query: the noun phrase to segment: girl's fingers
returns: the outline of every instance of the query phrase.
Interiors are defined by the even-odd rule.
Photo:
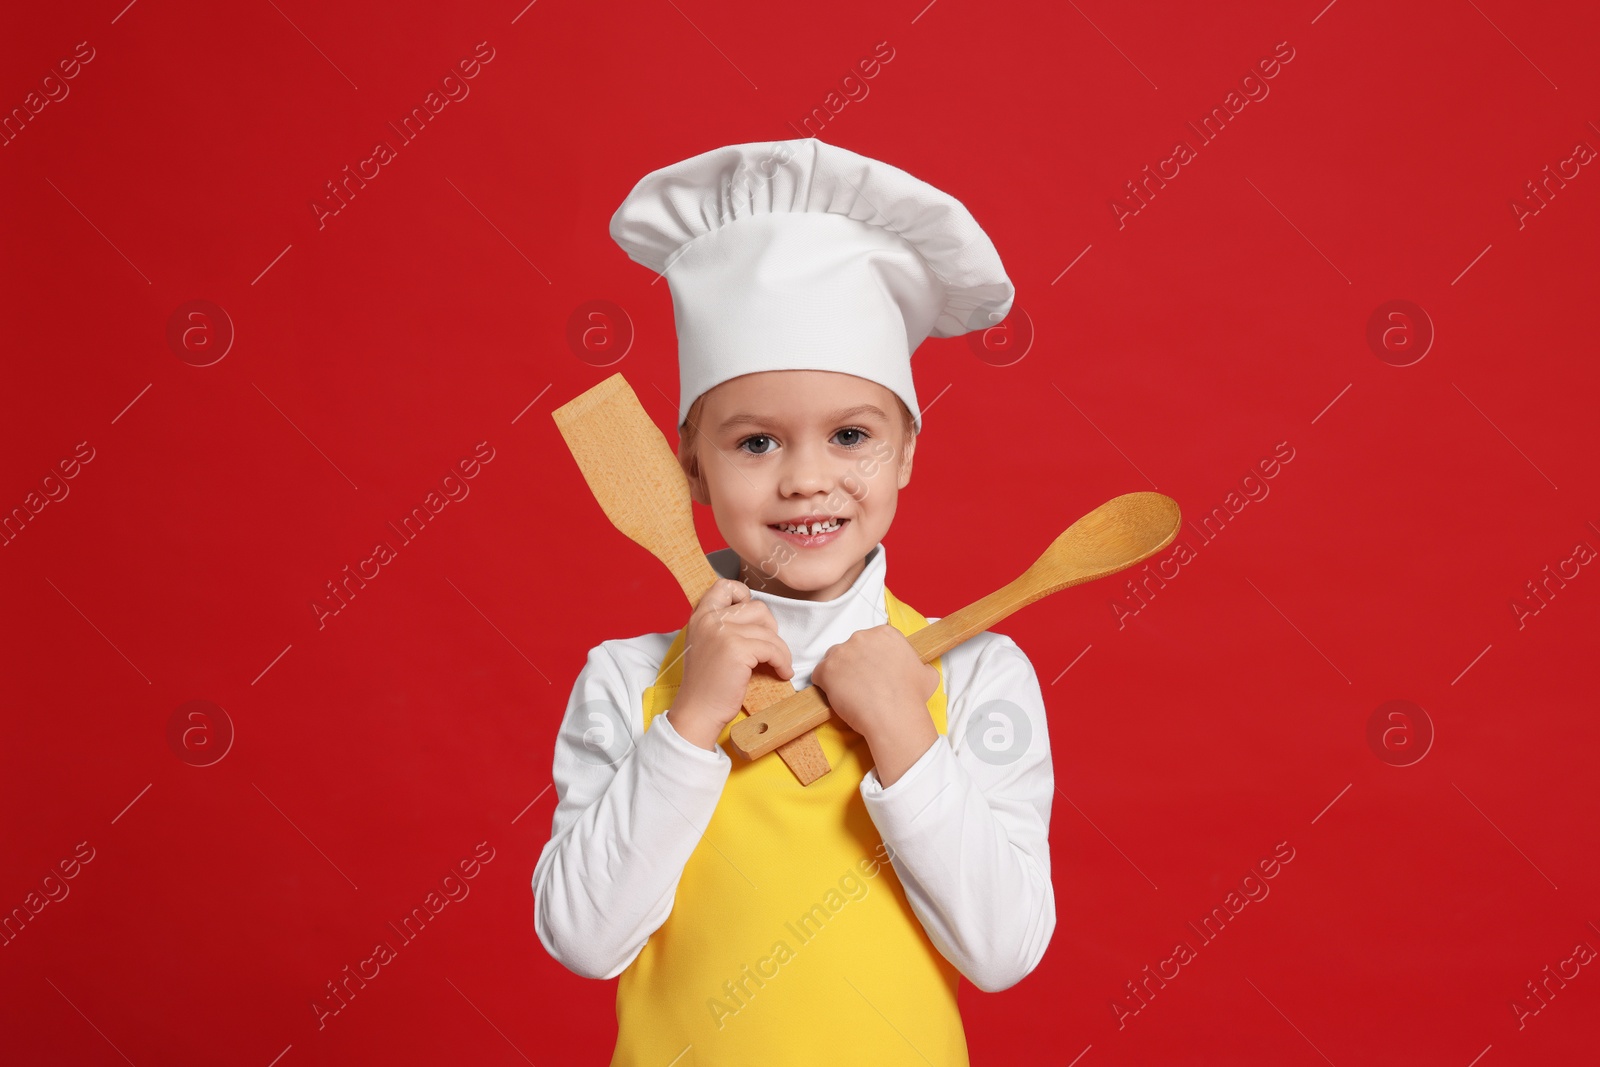
[[[709,618],[723,620],[741,604],[749,600],[749,588],[741,583],[726,579],[719,579],[707,591],[693,610],[690,618],[692,623]]]
[[[786,644],[779,638],[765,635],[763,643],[765,650],[762,661],[771,665],[780,678],[787,680],[792,679],[794,675],[791,653]]]
[[[717,609],[725,609],[751,600],[749,587],[743,583],[729,579],[718,579],[703,597],[700,606],[708,610]]]
[[[754,667],[762,663],[769,663],[781,678],[792,678],[794,673],[791,653],[785,642],[766,627],[758,623],[748,621],[728,624],[725,632],[734,639],[743,658]]]
[[[747,584],[730,579],[719,579],[705,594],[695,611],[716,620],[699,622],[697,629],[709,625],[742,643],[747,657],[758,663],[769,663],[780,677],[788,679],[795,676],[790,650],[777,631],[776,621],[767,605],[754,599]]]

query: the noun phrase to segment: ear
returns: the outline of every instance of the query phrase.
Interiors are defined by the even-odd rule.
[[[911,435],[903,441],[898,472],[898,489],[904,489],[908,484],[911,477],[913,456],[915,447],[916,435]]]
[[[699,473],[691,473],[689,462],[680,459],[680,466],[683,470],[692,501],[706,506],[710,506],[709,496],[703,474]]]

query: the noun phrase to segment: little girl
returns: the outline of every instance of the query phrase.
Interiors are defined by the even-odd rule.
[[[1056,926],[1048,844],[1053,778],[1043,698],[1030,661],[1011,639],[989,630],[923,665],[906,637],[931,622],[888,590],[886,535],[923,426],[908,364],[921,340],[991,326],[1008,312],[1014,292],[990,240],[959,201],[900,170],[812,138],[719,148],[646,175],[614,214],[610,233],[634,260],[667,276],[674,303],[680,362],[679,456],[694,500],[709,506],[729,547],[707,555],[719,578],[680,630],[601,641],[577,678],[557,740],[552,772],[558,799],[551,834],[533,873],[536,933],[553,957],[580,976],[619,979],[614,1067],[851,1063],[967,1065],[969,1056],[956,998],[961,976],[988,993],[1015,985],[1039,963]],[[753,761],[729,756],[728,733],[759,663],[799,688],[816,683],[838,716],[814,731],[832,771],[804,787],[776,753]]]

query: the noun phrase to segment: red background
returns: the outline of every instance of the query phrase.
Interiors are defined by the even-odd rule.
[[[667,571],[607,524],[548,417],[551,409],[619,369],[669,435],[678,396],[669,295],[608,239],[608,217],[646,171],[723,144],[783,138],[885,40],[895,54],[819,134],[954,192],[994,238],[1037,334],[1022,360],[995,367],[961,339],[928,341],[914,361],[927,427],[894,531],[892,588],[928,615],[944,615],[1017,576],[1070,521],[1116,494],[1153,488],[1180,502],[1195,559],[1120,627],[1121,575],[1038,602],[1000,626],[1031,656],[1047,697],[1059,790],[1051,833],[1059,924],[1044,962],[1011,991],[961,994],[974,1063],[1546,1064],[1591,1058],[1600,1030],[1600,976],[1587,966],[1520,1026],[1511,1004],[1583,942],[1599,948],[1594,647],[1600,580],[1587,566],[1520,622],[1512,603],[1581,544],[1598,547],[1592,308],[1600,179],[1587,165],[1521,224],[1511,204],[1580,142],[1599,146],[1594,10],[1577,4],[1120,5],[607,3],[209,4],[114,1],[7,16],[0,107],[15,108],[85,39],[95,56],[1,151],[7,328],[0,509],[61,492],[0,549],[6,617],[0,909],[20,908],[82,841],[94,855],[0,952],[6,1060],[79,1064],[604,1063],[614,1042],[614,986],[570,975],[536,941],[529,878],[551,826],[550,761],[560,713],[588,648],[603,639],[678,627],[688,611]],[[311,1003],[483,841],[494,851],[470,889],[320,1030]],[[320,229],[311,203],[483,41],[495,56],[427,129]],[[311,604],[485,440],[494,456],[394,561],[320,628]],[[568,347],[568,318],[587,300],[612,300],[633,323],[632,348],[610,368]],[[1189,929],[1282,841],[1296,856],[1213,945]],[[1211,145],[1188,130],[1282,41],[1295,55]],[[1369,346],[1368,321],[1389,300],[1413,301],[1437,333],[1421,361],[1393,366],[1420,330]],[[1182,137],[1199,155],[1120,228],[1110,203]],[[221,306],[237,334],[225,357],[205,367],[213,332],[169,346],[168,320],[197,298]],[[1121,1027],[1112,1004],[1182,937],[1199,956]],[[1295,457],[1210,541],[1195,528],[1282,441]],[[1390,699],[1421,706],[1388,748],[1368,744],[1368,719]],[[168,728],[192,699],[221,707],[185,745]],[[1426,716],[1436,736],[1419,763],[1392,766]],[[71,480],[46,480],[85,440],[94,453]],[[700,513],[706,551],[723,544]]]

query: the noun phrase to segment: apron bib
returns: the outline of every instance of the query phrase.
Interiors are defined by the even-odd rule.
[[[865,739],[828,721],[816,733],[833,771],[807,788],[775,755],[746,761],[728,747],[731,722],[718,739],[734,763],[709,825],[685,866],[669,916],[620,976],[617,1001],[618,1039],[610,1067],[811,1067],[831,1063],[927,1063],[935,1067],[968,1067],[968,1052],[957,1003],[960,972],[933,946],[913,911],[858,788],[873,762]],[[681,683],[684,632],[680,630],[642,701],[645,729],[671,705]],[[890,623],[907,636],[928,625],[927,619],[883,589]],[[935,661],[942,678],[927,707],[944,744],[947,705],[942,660]],[[651,794],[640,803],[670,803],[672,798]]]

